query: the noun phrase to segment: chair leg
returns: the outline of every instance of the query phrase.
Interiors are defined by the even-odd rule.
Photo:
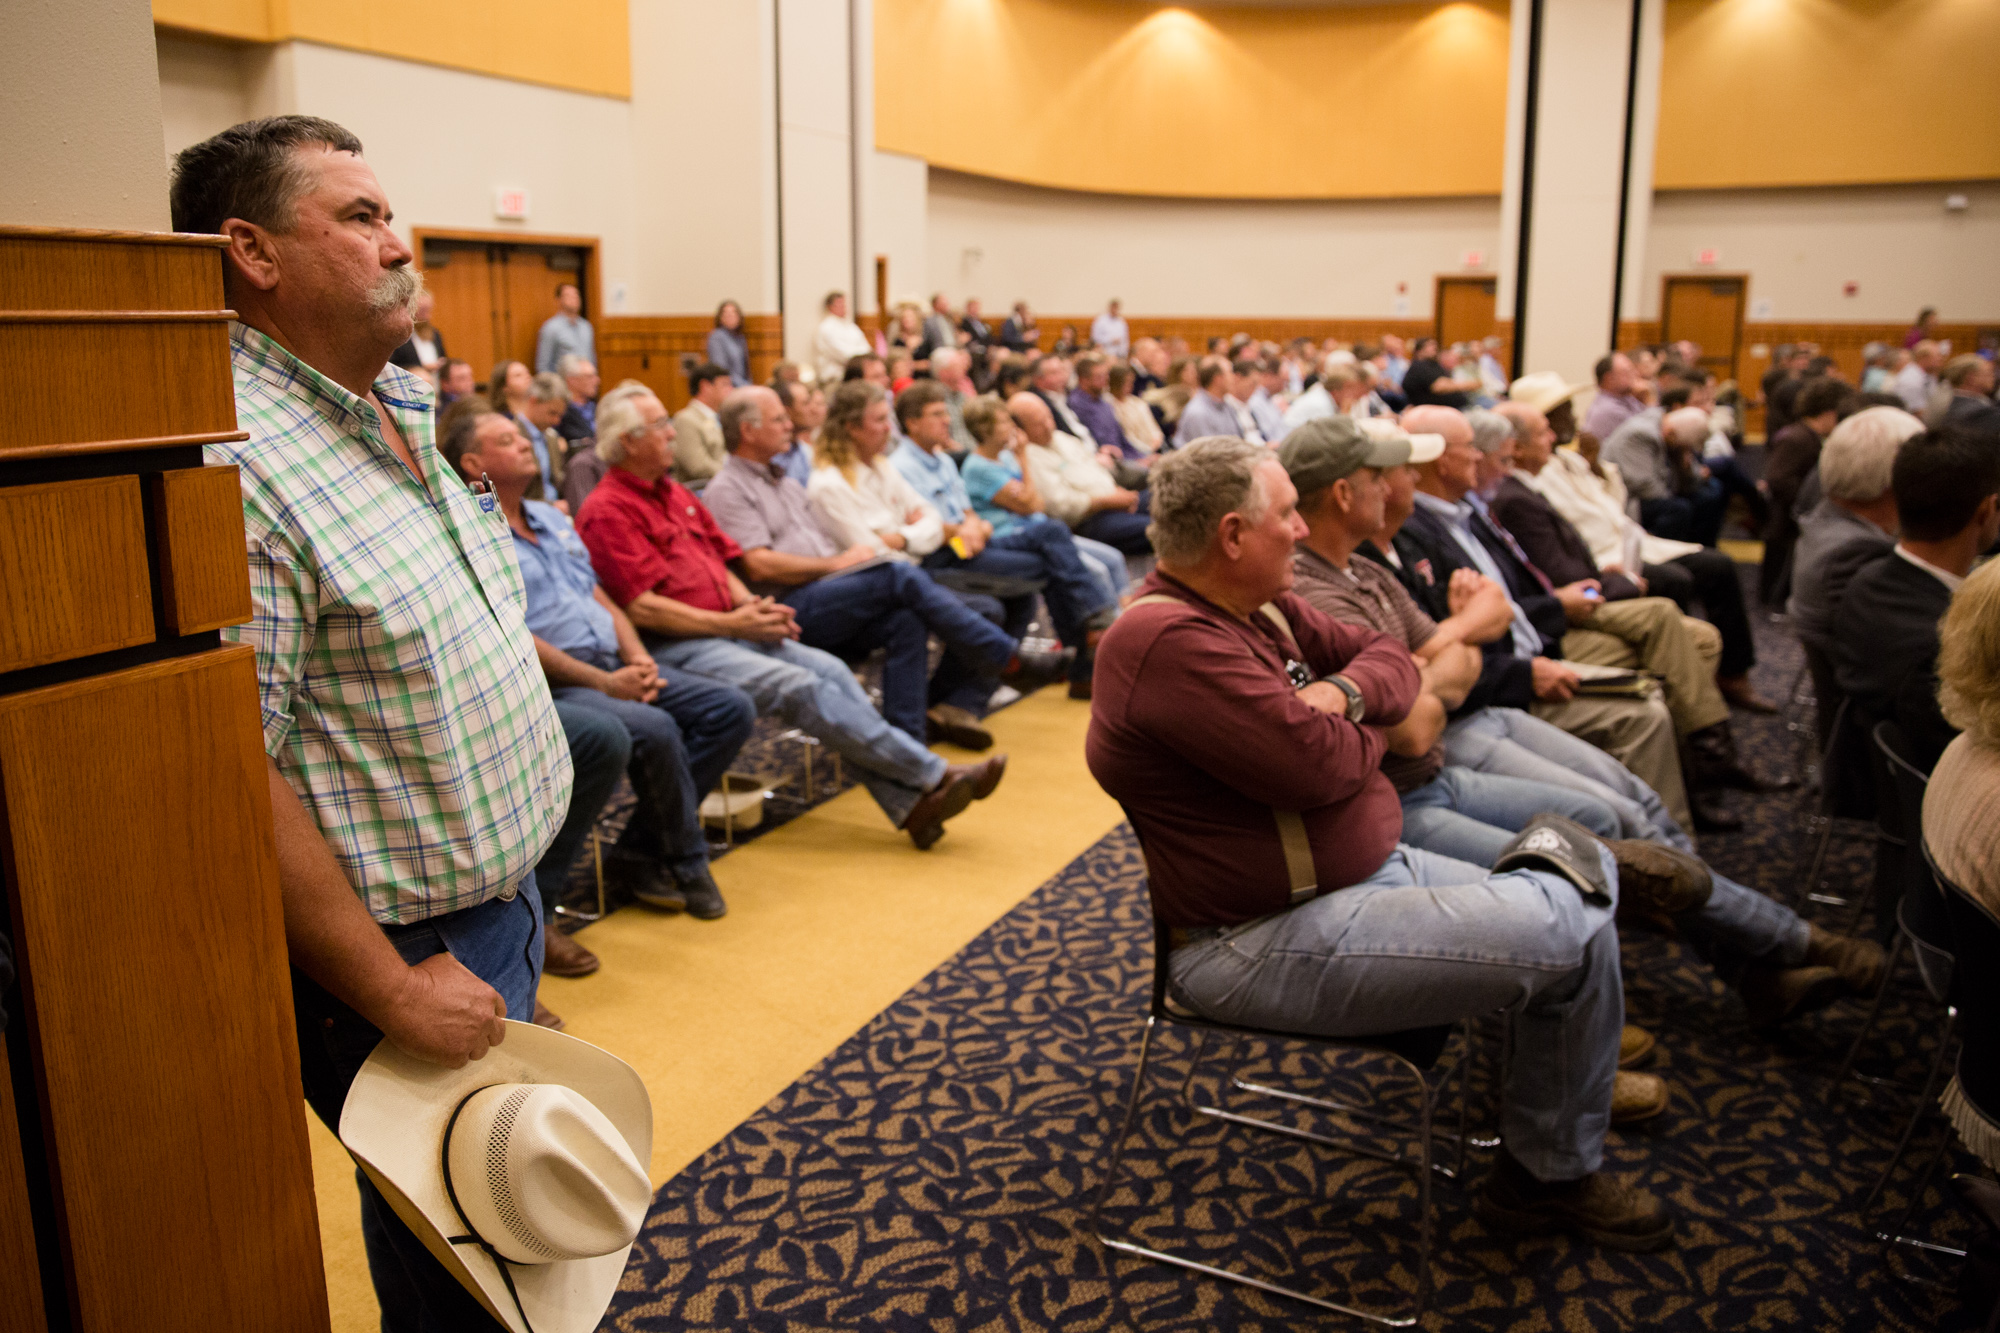
[[[1089,1214],[1090,1231],[1105,1245],[1115,1244],[1105,1238],[1101,1224],[1101,1212],[1113,1186],[1142,1095],[1152,1041],[1157,1021],[1149,1015],[1142,1030],[1137,1068],[1123,1118],[1113,1142],[1105,1176]]]
[[[1953,1132],[1949,1126],[1943,1126],[1936,1149],[1930,1156],[1903,1213],[1888,1231],[1876,1231],[1876,1239],[1882,1242],[1884,1266],[1898,1282],[1934,1289],[1947,1289],[1946,1283],[1898,1272],[1893,1257],[1896,1247],[1902,1246],[1961,1259],[1966,1257],[1966,1250],[1929,1242],[1903,1234],[1921,1203],[1930,1181],[1939,1163],[1944,1157],[1953,1139]]]
[[[1945,1024],[1939,1038],[1939,1043],[1912,1115],[1887,1165],[1862,1206],[1863,1214],[1869,1210],[1892,1176],[1927,1110],[1953,1036],[1957,1015],[1956,1006],[1947,1007]]]
[[[1905,935],[1899,927],[1885,965],[1881,984],[1872,1001],[1864,1023],[1851,1045],[1829,1090],[1829,1101],[1836,1099],[1848,1073],[1853,1069],[1862,1045],[1874,1031],[1906,941]]]

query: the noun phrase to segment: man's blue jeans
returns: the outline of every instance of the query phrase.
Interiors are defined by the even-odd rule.
[[[501,993],[510,1020],[532,1021],[542,956],[540,897],[526,881],[515,895],[419,923],[382,927],[404,962],[411,965],[444,951]],[[501,1329],[396,1215],[364,1173],[357,1170],[364,1241],[385,1333],[463,1333]],[[294,967],[291,978],[305,1098],[325,1125],[336,1134],[347,1093],[362,1064],[382,1039],[381,1031]]]
[[[1106,511],[1093,514],[1076,525],[1076,534],[1110,546],[1128,555],[1147,555],[1153,550],[1146,534],[1150,521],[1142,506],[1142,512]]]
[[[1612,836],[1656,841],[1695,854],[1695,843],[1666,812],[1656,793],[1610,755],[1521,710],[1486,707],[1450,723],[1445,734],[1447,762],[1484,773],[1523,778],[1592,795],[1619,817],[1619,831]],[[1793,967],[1804,961],[1810,927],[1792,911],[1764,895],[1716,874],[1709,904],[1688,916],[1685,924],[1705,932],[1740,955]]]
[[[1696,485],[1689,495],[1640,500],[1640,518],[1642,526],[1649,532],[1667,539],[1693,542],[1710,548],[1716,544],[1726,511],[1729,496],[1720,481],[1711,476]]]
[[[1125,554],[1116,548],[1080,535],[1074,535],[1074,544],[1085,565],[1095,576],[1114,602],[1120,599],[1131,587],[1130,569]]]
[[[1016,647],[1005,632],[932,581],[920,568],[901,562],[890,562],[850,574],[826,578],[788,592],[782,600],[796,611],[803,644],[856,662],[878,648],[887,649],[882,678],[883,716],[921,745],[927,737],[925,714],[930,702],[953,702],[979,711]],[[929,670],[928,636],[935,632],[947,649],[934,677]]]
[[[648,642],[661,672],[672,680],[677,673],[736,688],[748,696],[760,715],[777,714],[789,725],[823,741],[860,771],[860,779],[899,829],[922,794],[943,779],[946,761],[891,724],[877,711],[847,665],[829,653],[790,640],[768,644],[721,638],[655,639]]]
[[[1424,851],[1481,866],[1491,866],[1509,841],[1537,815],[1550,812],[1566,816],[1607,840],[1621,836],[1618,818],[1604,802],[1584,792],[1520,778],[1480,773],[1469,768],[1446,766],[1433,781],[1402,796],[1404,819],[1402,842]]]
[[[626,769],[632,754],[632,740],[624,725],[614,717],[564,702],[560,690],[555,691],[555,708],[568,743],[575,777],[568,811],[554,841],[537,864],[534,872],[545,919],[553,915],[578,851]]]
[[[1086,620],[1116,600],[1105,596],[1101,584],[1083,560],[1073,536],[1060,524],[1044,522],[1016,526],[1005,534],[993,537],[985,549],[970,560],[961,560],[946,544],[923,561],[925,569],[943,570],[960,569],[1044,581],[1043,595],[1059,639],[1071,647],[1082,648]]]
[[[1168,966],[1175,998],[1218,1021],[1329,1037],[1374,1035],[1505,1011],[1514,1035],[1502,1133],[1513,1156],[1540,1180],[1572,1180],[1599,1168],[1624,1015],[1613,905],[1587,901],[1569,881],[1555,873],[1523,870],[1495,876],[1479,867],[1400,845],[1369,878],[1283,912],[1230,928],[1175,950]],[[1608,879],[1616,883],[1608,849],[1600,849]]]
[[[678,880],[697,878],[708,859],[699,817],[699,802],[720,780],[724,770],[754,729],[757,708],[742,690],[684,673],[673,673],[652,703],[618,699],[595,689],[567,686],[554,689],[559,708],[582,711],[618,726],[630,736],[630,772],[638,805],[616,845],[621,852],[667,866]]]

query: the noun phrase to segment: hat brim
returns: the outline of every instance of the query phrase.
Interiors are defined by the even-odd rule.
[[[515,1333],[589,1333],[596,1329],[624,1272],[631,1245],[598,1257],[534,1265],[507,1264],[519,1308],[497,1261],[479,1245],[448,1243],[467,1229],[444,1187],[440,1146],[453,1109],[474,1090],[503,1083],[555,1084],[572,1088],[598,1108],[625,1139],[640,1164],[650,1164],[652,1139],[651,1099],[637,1073],[622,1060],[584,1041],[531,1024],[507,1021],[505,1040],[481,1059],[455,1071],[408,1056],[385,1039],[368,1058],[351,1087],[341,1115],[339,1137],[398,1215],[454,1277],[502,1324]]]
[[[1441,457],[1445,448],[1445,438],[1441,434],[1431,433],[1415,433],[1407,436],[1410,447],[1409,464],[1420,465],[1432,462]]]

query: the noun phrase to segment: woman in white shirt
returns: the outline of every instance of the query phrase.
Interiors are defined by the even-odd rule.
[[[814,455],[807,491],[812,508],[830,537],[843,546],[864,544],[892,558],[913,563],[938,549],[944,541],[943,519],[885,458],[891,440],[890,409],[886,396],[878,386],[858,380],[842,384],[830,402]]]
[[[1164,441],[1164,435],[1149,405],[1141,398],[1130,391],[1134,376],[1131,366],[1121,361],[1110,366],[1108,385],[1111,403],[1120,426],[1131,444],[1149,454],[1157,453]]]

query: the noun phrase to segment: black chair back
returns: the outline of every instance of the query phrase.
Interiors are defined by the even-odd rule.
[[[1922,804],[1930,777],[1911,757],[1913,750],[1903,729],[1894,720],[1883,720],[1871,729],[1870,767],[1878,790],[1878,908],[1893,912],[1918,947],[1918,961],[1934,994],[1941,995],[1949,973],[1950,931],[1942,898],[1918,848],[1921,839]],[[1941,969],[1937,953],[1945,955]]]
[[[1859,725],[1852,703],[1839,686],[1832,661],[1819,646],[1802,642],[1802,648],[1817,700],[1816,721],[1823,758],[1821,775],[1821,810],[1842,818],[1875,819],[1878,794],[1870,778],[1870,749],[1865,731]]]
[[[1959,1010],[1963,1042],[1957,1067],[1962,1091],[1990,1120],[2000,1121],[2000,921],[1991,909],[1939,872],[1927,843],[1922,851],[1940,891],[1960,965],[1954,969],[1953,1000]]]

